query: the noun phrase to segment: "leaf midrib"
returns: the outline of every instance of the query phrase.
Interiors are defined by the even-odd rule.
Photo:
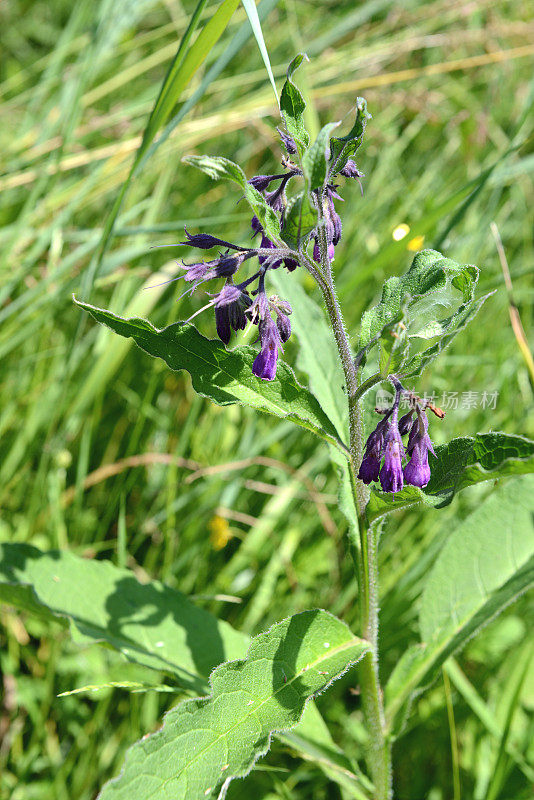
[[[252,714],[256,714],[260,708],[277,696],[278,693],[284,690],[311,668],[318,666],[329,658],[353,647],[359,643],[368,644],[365,640],[355,637],[348,642],[342,644],[322,655],[317,659],[304,667],[289,680],[272,693],[253,709],[243,716],[233,725],[225,731],[220,734],[201,750],[196,753],[183,767],[178,774],[186,773],[194,762],[196,761],[212,747],[223,739],[227,739],[233,731],[245,722]],[[147,800],[176,777],[176,775],[164,780],[146,799]],[[370,647],[369,645],[352,664],[354,664],[369,651]],[[185,701],[186,704],[198,702],[194,699],[190,701]],[[215,700],[215,695],[213,694],[208,700]],[[255,663],[245,658],[245,663]],[[328,685],[329,681],[324,685]]]

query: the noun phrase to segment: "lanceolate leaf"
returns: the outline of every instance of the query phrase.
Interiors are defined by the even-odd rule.
[[[365,313],[362,319],[360,342],[360,350],[367,350],[378,342],[381,353],[379,361],[384,375],[393,372],[404,378],[416,377],[450,343],[456,334],[469,323],[489,294],[475,302],[474,295],[479,270],[471,265],[460,265],[432,250],[425,250],[417,254],[408,272],[403,276],[390,278],[384,285],[380,303]],[[392,339],[396,345],[392,352]],[[428,341],[432,343],[427,346],[423,344]]]
[[[280,100],[280,107],[282,116],[288,133],[294,141],[301,157],[304,151],[308,146],[309,142],[309,136],[305,127],[303,113],[306,106],[305,102],[300,92],[292,80],[293,75],[306,57],[304,54],[298,54],[291,62],[288,68],[287,77],[282,90]]]
[[[482,626],[488,622],[516,597],[534,583],[534,527],[533,512],[534,476],[528,476],[501,486],[466,519],[455,528],[437,559],[426,583],[421,600],[420,627],[422,644],[408,650],[395,669],[386,688],[386,710],[390,724],[397,727],[406,703],[416,690],[431,679],[436,669],[453,653],[460,648]]]
[[[230,180],[240,186],[244,193],[245,198],[258,218],[268,237],[275,242],[280,241],[280,226],[274,210],[269,206],[261,193],[248,183],[245,174],[238,165],[228,159],[222,157],[200,156],[184,156],[182,162],[196,167],[213,179],[225,179]]]
[[[123,337],[132,337],[138,346],[150,355],[162,358],[172,370],[186,370],[190,373],[195,391],[221,405],[242,403],[279,417],[287,417],[329,442],[341,445],[334,426],[322,409],[314,396],[297,382],[292,370],[284,363],[279,363],[276,380],[264,382],[252,374],[252,364],[257,353],[253,347],[243,347],[228,351],[219,341],[206,339],[191,324],[175,323],[161,330],[154,327],[146,320],[136,318],[124,319],[110,312],[76,300],[79,306],[90,313],[99,322],[106,325]]]
[[[183,702],[167,713],[162,730],[136,743],[128,752],[122,773],[117,779],[107,784],[99,796],[100,800],[131,800],[136,797],[154,800],[201,800],[223,796],[232,778],[246,776],[259,757],[267,752],[273,732],[287,731],[297,724],[309,698],[322,691],[368,651],[367,643],[353,636],[346,625],[322,609],[298,614],[273,626],[270,630],[253,639],[246,659],[220,665],[211,675],[211,696]]]
[[[332,164],[330,171],[330,176],[333,177],[345,166],[348,160],[356,151],[361,145],[367,121],[372,118],[367,109],[367,105],[364,98],[358,97],[356,103],[356,116],[354,124],[351,130],[345,137],[335,138],[331,139],[330,144]]]
[[[436,459],[429,455],[429,461],[431,468],[431,480],[423,491],[408,485],[400,492],[394,495],[373,490],[367,510],[368,518],[372,520],[386,513],[421,502],[439,507],[446,505],[451,501],[455,493],[479,482],[534,472],[534,442],[524,437],[500,432],[479,433],[472,437],[462,437],[452,440],[446,445],[436,447]]]
[[[337,122],[326,124],[319,133],[314,143],[307,149],[302,158],[302,170],[309,190],[312,190],[323,187],[326,178],[328,162],[330,157],[330,148],[329,135],[332,130],[340,124]]]
[[[310,234],[317,224],[317,211],[312,205],[307,192],[304,192],[289,200],[284,216],[282,232],[282,238],[290,248],[298,249],[303,239]]]
[[[208,612],[195,606],[181,593],[157,581],[142,585],[130,571],[116,567],[108,561],[88,560],[65,551],[42,552],[26,544],[0,544],[0,600],[27,610],[70,621],[75,640],[81,643],[106,642],[132,661],[173,675],[181,685],[196,691],[205,691],[210,671],[222,661],[243,656],[246,651],[248,638]]]

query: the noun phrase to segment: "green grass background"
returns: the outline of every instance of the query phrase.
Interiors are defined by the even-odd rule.
[[[195,5],[190,2],[15,0],[0,6],[0,539],[60,548],[130,567],[140,580],[158,577],[246,632],[255,633],[288,614],[320,605],[357,625],[357,588],[344,545],[345,525],[335,498],[335,476],[324,447],[309,433],[237,406],[221,409],[194,395],[187,374],[173,374],[125,341],[91,323],[71,302],[72,293],[122,314],[146,315],[158,327],[189,316],[205,301],[201,293],[180,300],[180,283],[146,289],[176,272],[175,258],[193,255],[183,250],[150,250],[153,245],[179,241],[185,226],[243,243],[249,240],[249,216],[236,188],[212,182],[179,161],[188,152],[224,155],[240,163],[249,175],[278,170],[281,154],[273,128],[279,123],[271,88],[255,41],[251,36],[133,181],[98,273],[89,270],[109,208],[126,178],[156,95]],[[376,300],[383,280],[408,268],[416,235],[454,259],[481,267],[481,290],[497,289],[477,318],[416,385],[419,393],[498,392],[496,409],[454,409],[431,427],[435,441],[492,429],[534,436],[533,389],[509,322],[507,298],[490,222],[497,222],[510,265],[515,297],[527,335],[532,331],[533,20],[528,2],[413,0],[406,3],[279,0],[262,25],[279,90],[288,61],[298,51],[307,51],[311,61],[299,73],[312,133],[327,121],[348,116],[358,94],[366,97],[373,118],[357,163],[365,173],[363,199],[355,182],[344,188],[344,236],[335,263],[341,301],[354,336],[362,311]],[[163,711],[178,699],[176,693],[109,688],[58,698],[60,691],[124,680],[154,681],[154,675],[97,646],[79,649],[64,631],[6,608],[0,610],[0,637],[3,692],[0,710],[0,797],[13,800],[88,800],[119,768],[127,745],[157,727]],[[519,652],[528,644],[529,607],[523,598],[469,644],[458,663],[477,699],[440,680],[419,702],[407,732],[393,750],[397,800],[457,800],[452,764],[457,761],[462,797],[528,798],[528,780],[472,710],[479,700],[502,725],[512,713],[511,736],[520,748],[533,738],[527,715],[534,705],[532,680],[517,698],[510,689]],[[407,645],[416,640],[417,602],[422,580],[447,533],[489,490],[485,484],[462,493],[447,509],[413,509],[388,518],[381,546],[381,641],[385,679]],[[248,780],[232,784],[231,798],[341,798],[341,789],[276,742]],[[339,745],[360,759],[363,732],[353,673],[337,683],[318,703]],[[186,100],[247,19],[241,7],[180,100]],[[211,314],[196,319],[204,334],[215,333]],[[402,222],[411,233],[396,243],[391,233]],[[284,358],[294,366],[297,343],[288,343]],[[454,708],[453,751],[447,701]],[[305,276],[297,276],[314,296],[318,292]],[[204,9],[202,25],[219,4]]]

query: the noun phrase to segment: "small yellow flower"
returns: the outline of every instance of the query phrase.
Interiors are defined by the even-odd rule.
[[[207,525],[210,531],[210,542],[215,550],[220,550],[224,548],[233,535],[227,520],[218,515],[214,515]]]
[[[423,246],[425,237],[422,235],[417,235],[410,240],[407,245],[407,249],[414,252],[419,251]]]
[[[402,223],[395,227],[392,233],[392,238],[396,241],[400,241],[408,234],[410,230],[410,226],[405,223]]]

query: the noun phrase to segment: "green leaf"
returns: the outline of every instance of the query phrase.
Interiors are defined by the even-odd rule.
[[[183,162],[199,169],[213,179],[223,179],[230,180],[239,185],[244,192],[245,198],[258,218],[268,237],[275,242],[280,241],[280,224],[275,212],[268,204],[261,193],[248,183],[246,176],[239,166],[228,159],[222,157],[200,156],[189,155],[182,158]]]
[[[218,340],[210,340],[201,335],[193,325],[182,323],[175,323],[161,330],[154,327],[146,320],[136,318],[124,319],[110,312],[79,301],[74,301],[82,308],[87,311],[98,321],[124,337],[132,337],[138,346],[150,355],[163,359],[171,369],[178,371],[184,369],[190,373],[195,391],[221,405],[242,403],[279,417],[286,417],[329,442],[345,448],[339,441],[335,428],[313,395],[298,383],[292,370],[284,363],[279,363],[276,378],[272,381],[263,381],[252,374],[252,365],[257,352],[253,347],[243,347],[228,351]]]
[[[293,310],[291,321],[293,334],[298,338],[297,366],[308,375],[310,388],[326,414],[333,423],[341,439],[345,441],[348,437],[348,406],[344,388],[344,375],[335,339],[322,307],[312,298],[299,281],[296,273],[291,273],[281,269],[269,272],[269,281],[280,297],[289,301]]]
[[[311,232],[317,225],[318,220],[317,209],[313,207],[307,192],[304,192],[289,200],[285,213],[281,236],[288,246],[294,249],[298,249],[301,243]]]
[[[356,116],[354,124],[350,132],[344,137],[335,138],[331,139],[330,146],[332,165],[330,171],[331,178],[340,172],[346,164],[348,160],[356,151],[361,146],[367,122],[373,117],[367,112],[367,104],[364,98],[358,97],[356,101]]]
[[[452,440],[447,444],[436,447],[436,459],[429,455],[429,461],[431,468],[431,479],[423,491],[409,485],[395,495],[373,490],[367,508],[367,515],[370,521],[390,512],[422,502],[439,507],[449,504],[458,491],[483,481],[494,480],[510,476],[534,473],[534,442],[524,437],[500,432],[478,433],[473,437],[462,437]]]
[[[239,0],[223,0],[212,17],[206,24],[192,45],[188,46],[198,25],[207,0],[199,0],[171,65],[164,80],[144,131],[142,140],[127,178],[106,220],[99,246],[97,260],[92,270],[92,279],[101,262],[111,238],[115,223],[127,191],[144,157],[157,133],[166,122],[180,96],[221,36],[239,4]]]
[[[255,0],[242,0],[243,4],[256,40],[275,95],[276,101],[278,104],[278,95],[267,49],[264,38],[262,29],[255,2]]]
[[[380,344],[381,354],[379,360],[384,376],[393,372],[405,378],[416,377],[450,343],[456,334],[470,322],[489,295],[475,301],[474,294],[479,272],[475,266],[458,264],[433,250],[424,250],[417,254],[408,272],[400,277],[393,277],[386,281],[379,304],[363,314],[359,346],[361,351],[367,350],[376,343]],[[419,345],[419,351],[413,352],[416,340],[424,341],[435,340],[429,347]],[[392,339],[397,339],[397,344],[392,348]]]
[[[331,131],[341,123],[335,122],[326,124],[319,133],[314,143],[307,149],[302,158],[302,168],[304,177],[307,183],[307,187],[310,191],[324,186],[328,170],[328,165],[330,157],[330,145],[329,136]]]
[[[460,437],[436,449],[437,459],[431,459],[435,462],[431,467],[431,479],[424,491],[427,495],[439,497],[441,506],[449,503],[456,492],[480,482],[509,476],[525,474],[534,472],[534,442],[525,437],[498,432],[490,432],[468,437]]]
[[[291,62],[287,71],[287,77],[282,90],[280,100],[280,109],[288,133],[294,140],[301,158],[309,143],[309,136],[305,127],[303,113],[306,106],[305,102],[300,92],[292,80],[293,74],[307,56],[301,53],[296,56]]]
[[[422,644],[411,648],[405,653],[393,672],[386,688],[386,713],[390,725],[397,731],[410,699],[420,686],[430,681],[438,667],[511,602],[534,584],[534,531],[533,510],[534,476],[528,476],[501,486],[470,515],[453,530],[430,572],[421,598],[420,627]]]
[[[74,639],[80,643],[105,642],[118,650],[129,660],[173,675],[181,685],[196,691],[205,691],[210,670],[225,660],[243,656],[249,639],[205,610],[197,608],[181,593],[156,581],[142,585],[130,571],[116,567],[108,561],[88,560],[65,551],[42,552],[26,544],[2,544],[0,548],[0,600],[32,612],[37,610],[51,618],[68,619]]]
[[[368,644],[354,636],[345,624],[322,609],[301,613],[274,625],[270,630],[253,638],[246,659],[220,665],[211,675],[211,696],[183,702],[167,713],[161,730],[135,744],[128,752],[121,775],[106,785],[99,796],[100,800],[117,800],[149,797],[154,800],[202,800],[223,796],[232,778],[246,776],[257,760],[267,752],[273,732],[285,732],[297,724],[309,699],[326,688],[368,651]]]

